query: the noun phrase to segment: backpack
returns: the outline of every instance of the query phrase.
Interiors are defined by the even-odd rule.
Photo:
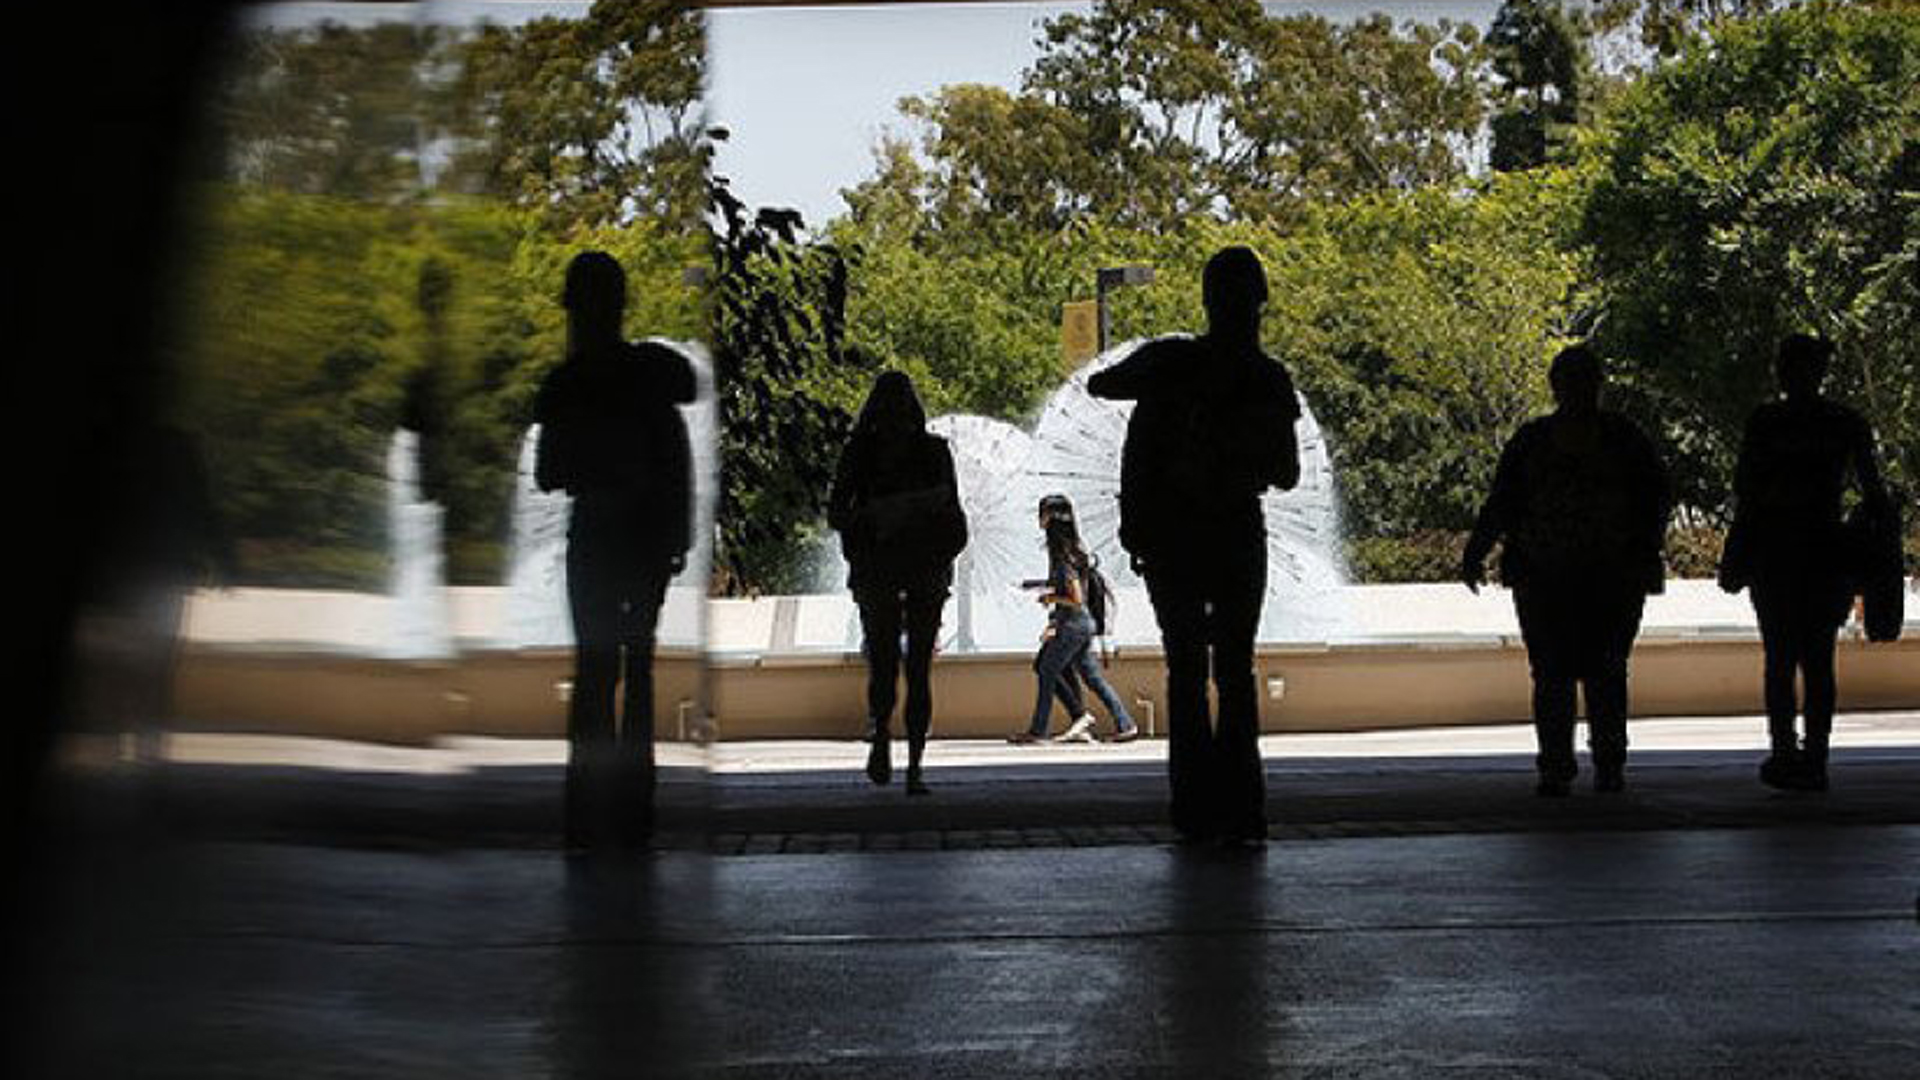
[[[1081,571],[1085,606],[1094,623],[1095,636],[1104,636],[1108,631],[1110,610],[1112,606],[1112,592],[1107,580],[1094,563],[1090,562]]]

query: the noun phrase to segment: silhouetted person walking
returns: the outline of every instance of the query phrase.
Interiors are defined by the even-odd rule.
[[[932,716],[930,668],[942,611],[953,580],[953,562],[967,543],[967,523],[959,501],[952,455],[945,440],[926,431],[926,414],[907,375],[889,370],[877,378],[839,461],[829,500],[828,523],[839,533],[862,626],[868,673],[867,702],[872,735],[866,772],[873,784],[888,784],[892,774],[889,721],[896,702],[904,630],[906,695],[903,719],[909,746],[907,794],[927,794],[921,765]]]
[[[1258,842],[1266,836],[1263,768],[1258,751],[1259,713],[1252,652],[1265,590],[1267,547],[1260,496],[1268,487],[1293,488],[1300,478],[1295,424],[1300,412],[1290,376],[1282,365],[1262,353],[1259,340],[1260,314],[1268,294],[1264,269],[1251,249],[1231,246],[1215,254],[1205,266],[1202,285],[1209,326],[1204,336],[1156,339],[1089,379],[1088,392],[1099,398],[1136,401],[1123,449],[1120,502],[1122,543],[1143,576],[1160,626],[1168,672],[1170,815],[1182,838]],[[1218,718],[1212,717],[1206,687],[1210,671],[1218,692]]]
[[[1625,416],[1599,408],[1603,376],[1598,356],[1578,344],[1556,355],[1549,373],[1556,411],[1525,423],[1508,442],[1462,559],[1461,578],[1476,593],[1483,580],[1485,560],[1496,540],[1502,541],[1501,578],[1511,589],[1531,668],[1539,795],[1564,796],[1578,771],[1573,742],[1578,690],[1584,687],[1596,792],[1622,791],[1627,750],[1628,662],[1648,594],[1664,591],[1663,545],[1670,504],[1666,471],[1649,439]]]
[[[1720,566],[1720,585],[1731,593],[1750,586],[1764,647],[1764,693],[1772,752],[1759,769],[1762,781],[1773,787],[1824,790],[1836,689],[1834,658],[1837,631],[1846,618],[1853,593],[1841,499],[1850,481],[1859,490],[1862,512],[1871,520],[1891,514],[1891,505],[1878,469],[1870,426],[1858,413],[1819,394],[1834,349],[1830,342],[1799,333],[1783,340],[1775,367],[1782,397],[1757,407],[1746,426],[1734,481],[1736,514]],[[1796,713],[1804,713],[1804,743],[1796,729]],[[1803,702],[1796,702],[1795,674],[1802,682]]]
[[[567,585],[576,644],[565,802],[567,843],[578,848],[610,833],[626,844],[643,843],[652,830],[654,777],[652,665],[658,617],[670,578],[682,567],[691,541],[691,454],[686,425],[676,406],[695,400],[697,379],[686,356],[654,343],[628,343],[622,336],[627,280],[616,260],[601,251],[577,254],[568,267],[563,300],[568,322],[567,355],[542,384],[534,408],[540,428],[535,480],[543,490],[565,489],[572,497],[567,560]],[[615,692],[623,677],[626,685],[618,727],[615,723]]]

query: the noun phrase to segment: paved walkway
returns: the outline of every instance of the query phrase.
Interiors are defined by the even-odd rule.
[[[1148,845],[1077,850],[859,853],[717,859],[682,852],[595,863],[529,850],[397,851],[281,844],[106,847],[72,855],[44,888],[29,944],[9,973],[34,980],[17,1052],[32,1054],[30,1076],[289,1077],[331,1076],[1097,1077],[1910,1077],[1920,1054],[1920,826],[1360,838],[1276,843],[1247,856]]]
[[[1532,731],[1523,726],[1265,737],[1271,823],[1276,838],[1564,830],[1920,823],[1920,713],[1846,715],[1837,723],[1831,792],[1824,796],[1783,795],[1758,785],[1754,767],[1764,752],[1763,721],[1753,718],[1637,720],[1629,790],[1624,796],[1539,800],[1532,795]],[[908,800],[899,784],[875,789],[859,771],[867,748],[859,742],[772,742],[662,747],[662,847],[728,854],[1153,844],[1172,840],[1164,822],[1164,741],[1018,748],[999,743],[948,740],[929,749],[931,798]],[[546,847],[557,837],[563,742],[456,738],[428,747],[396,747],[277,737],[175,736],[165,773],[146,791],[101,772],[93,804],[155,797],[153,812],[198,837],[457,847]]]
[[[57,838],[14,889],[27,905],[11,927],[9,974],[26,990],[8,1046],[30,1076],[439,1076],[988,1077],[1907,1077],[1920,1055],[1920,753],[1915,716],[1849,717],[1828,796],[1779,796],[1754,783],[1752,737],[1726,721],[1641,723],[1628,795],[1533,799],[1523,730],[1404,734],[1387,756],[1374,736],[1268,743],[1276,842],[1250,853],[1182,849],[1162,842],[1158,748],[938,746],[934,797],[913,800],[857,779],[858,744],[720,747],[711,758],[679,750],[666,775],[667,851],[571,860],[551,847],[558,747],[469,742],[426,749],[181,739],[162,773],[81,770]]]

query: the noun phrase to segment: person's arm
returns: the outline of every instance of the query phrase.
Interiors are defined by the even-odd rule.
[[[1083,594],[1078,574],[1065,562],[1053,558],[1050,565],[1046,591],[1039,597],[1039,602],[1046,605],[1057,603],[1083,604]]]
[[[1738,593],[1750,583],[1752,567],[1751,552],[1751,515],[1758,477],[1757,450],[1761,412],[1756,410],[1745,425],[1734,471],[1733,486],[1734,503],[1732,517],[1722,541],[1721,555],[1716,568],[1716,580],[1720,589],[1728,594]]]
[[[565,422],[559,415],[558,399],[561,393],[559,385],[564,377],[557,367],[546,375],[536,395],[533,410],[534,422],[540,426],[541,432],[535,451],[535,482],[540,491],[550,492],[567,487],[572,469],[564,446],[567,441],[565,434],[559,430]]]
[[[1158,381],[1168,351],[1160,342],[1148,342],[1117,362],[1090,376],[1087,382],[1087,391],[1093,397],[1110,400],[1137,400]]]
[[[1852,416],[1853,424],[1851,453],[1854,478],[1866,512],[1873,521],[1885,520],[1892,508],[1890,496],[1879,469],[1874,437],[1871,427],[1864,417],[1855,412]]]
[[[958,489],[957,474],[950,447],[944,438],[936,438],[934,442],[937,452],[938,499],[934,513],[945,515],[943,539],[951,557],[957,558],[970,540],[969,527]]]
[[[1757,409],[1749,418],[1744,428],[1734,473],[1733,489],[1736,519],[1750,509],[1764,480],[1761,465],[1764,421],[1762,409]]]
[[[1507,534],[1520,501],[1520,464],[1525,452],[1523,446],[1529,429],[1524,427],[1505,445],[1489,493],[1481,508],[1462,555],[1459,578],[1472,591],[1476,592],[1485,580],[1485,561],[1495,542]]]
[[[851,437],[843,448],[828,495],[827,514],[829,526],[837,532],[846,533],[853,525],[857,510],[858,478],[855,464],[856,446]]]
[[[1642,544],[1648,560],[1646,585],[1651,593],[1665,592],[1665,542],[1672,511],[1672,493],[1669,475],[1656,447],[1637,426],[1622,418],[1622,422],[1627,430],[1636,474],[1636,491],[1642,515]]]
[[[174,458],[175,496],[183,501],[182,509],[193,532],[194,556],[201,565],[199,569],[209,574],[214,585],[221,588],[229,588],[238,583],[240,568],[237,551],[215,499],[198,440],[178,429],[169,429],[171,452]]]

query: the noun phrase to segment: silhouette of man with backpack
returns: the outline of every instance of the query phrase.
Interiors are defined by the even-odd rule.
[[[616,260],[601,251],[576,255],[567,269],[563,302],[568,318],[567,354],[539,389],[534,416],[541,426],[535,478],[542,490],[565,489],[572,497],[567,556],[567,587],[576,641],[565,802],[567,845],[579,849],[607,836],[629,845],[643,843],[652,831],[654,778],[652,665],[657,624],[668,583],[691,545],[691,448],[684,420],[676,406],[694,401],[698,387],[688,358],[659,344],[627,342],[622,336],[627,278]],[[614,694],[623,677],[626,691],[616,731]]]
[[[1266,836],[1264,773],[1258,750],[1259,710],[1252,654],[1265,591],[1267,542],[1260,495],[1269,488],[1291,489],[1300,479],[1295,423],[1301,413],[1288,371],[1259,347],[1260,315],[1268,296],[1264,269],[1252,249],[1235,246],[1216,252],[1203,271],[1202,288],[1208,323],[1206,334],[1155,339],[1089,379],[1088,391],[1097,398],[1136,401],[1124,443],[1121,474],[1121,539],[1148,587],[1161,632],[1168,671],[1170,817],[1183,839],[1259,844]],[[1209,672],[1217,689],[1218,717],[1212,716],[1207,693]]]

